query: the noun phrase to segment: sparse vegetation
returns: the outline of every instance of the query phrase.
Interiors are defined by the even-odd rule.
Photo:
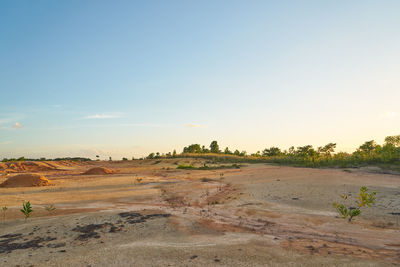
[[[5,222],[6,218],[6,213],[8,209],[8,207],[7,206],[3,206],[2,208],[3,216],[3,222]]]
[[[50,213],[51,213],[55,210],[56,210],[55,206],[52,204],[48,205],[50,206],[45,206],[44,209]]]
[[[178,166],[177,169],[185,169],[202,170],[210,170],[225,169],[229,169],[234,168],[239,169],[240,167],[241,166],[237,164],[227,165],[209,166],[205,164],[204,165],[200,167],[196,167],[190,164],[191,165],[186,165],[182,164]]]
[[[20,211],[24,214],[25,218],[25,220],[30,217],[30,215],[33,211],[32,207],[31,206],[30,201],[26,202],[23,202],[23,207]]]
[[[336,143],[329,143],[316,149],[311,145],[300,146],[296,148],[293,146],[286,150],[282,150],[278,147],[271,147],[249,155],[244,151],[240,152],[237,148],[233,153],[227,146],[224,151],[220,151],[217,141],[213,141],[208,149],[198,144],[193,144],[185,147],[179,157],[186,158],[201,158],[210,160],[214,163],[274,163],[284,165],[289,165],[303,167],[336,167],[345,168],[360,167],[370,165],[375,165],[387,170],[387,169],[400,172],[400,135],[396,136],[389,136],[385,138],[385,143],[382,145],[377,144],[374,140],[368,141],[361,145],[357,150],[352,153],[340,152],[335,153]],[[179,168],[185,169],[202,169],[193,167],[189,165],[183,165]],[[155,158],[154,153],[151,153],[147,158]],[[201,168],[206,169],[215,168],[205,166]],[[170,154],[159,156],[168,158]]]
[[[178,165],[177,169],[195,169],[197,168],[192,165],[190,163],[189,165],[181,164],[179,165]]]
[[[365,206],[370,207],[375,203],[376,199],[375,194],[376,196],[376,192],[374,190],[372,193],[368,193],[368,188],[364,186],[360,188],[360,191],[358,197],[355,203],[357,207],[348,207],[343,203],[333,203],[333,208],[334,206],[342,217],[343,218],[348,218],[349,222],[351,222],[353,218],[361,214],[361,208]],[[348,195],[344,194],[341,197],[345,203],[347,199],[348,201]]]

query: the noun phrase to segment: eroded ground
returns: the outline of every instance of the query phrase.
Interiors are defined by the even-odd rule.
[[[180,170],[175,168],[180,164],[193,164],[201,167],[206,161],[191,159],[171,159],[167,160],[144,160],[113,162],[94,162],[82,164],[64,163],[48,163],[52,168],[43,167],[40,172],[56,184],[48,187],[0,188],[0,205],[10,207],[0,229],[0,265],[5,266],[179,266],[288,266],[400,266],[400,176],[368,173],[360,170],[312,169],[274,166],[263,164],[246,165],[239,168],[208,170]],[[340,200],[338,195],[350,192],[352,199],[363,184],[378,192],[376,205],[366,211],[352,223],[337,217],[331,203]],[[104,166],[118,172],[111,175],[80,175],[93,166]],[[32,202],[34,211],[31,217],[25,222],[19,210],[23,200]],[[47,212],[44,207],[54,203],[56,211]],[[32,168],[12,172],[29,172],[36,171]],[[0,181],[7,179],[2,175]]]

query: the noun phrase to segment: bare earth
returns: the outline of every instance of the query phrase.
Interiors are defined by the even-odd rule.
[[[201,167],[205,161],[194,159],[169,159],[160,161],[154,160],[78,163],[66,162],[47,162],[25,166],[0,166],[0,183],[6,180],[6,173],[39,173],[53,182],[53,186],[33,187],[0,188],[0,205],[9,207],[0,229],[0,266],[277,266],[400,266],[400,176],[384,174],[369,173],[363,170],[312,169],[256,164],[243,166],[239,169],[201,170],[176,170],[178,164],[193,164]],[[361,216],[351,223],[338,217],[332,205],[333,201],[340,201],[340,194],[351,193],[354,198],[362,185],[378,192],[376,206],[364,210]],[[31,202],[34,210],[32,217],[25,221],[20,210],[23,200]],[[81,175],[92,167],[106,167],[115,173],[99,175]],[[43,208],[53,203],[57,209],[51,213]]]

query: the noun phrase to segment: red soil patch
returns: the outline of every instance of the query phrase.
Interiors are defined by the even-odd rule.
[[[50,163],[46,162],[32,162],[26,161],[28,162],[10,162],[0,163],[0,172],[14,173],[17,172],[38,172],[51,170],[55,170],[58,168],[57,167]]]
[[[92,168],[83,173],[83,175],[101,175],[110,174],[114,173],[114,171],[110,169],[103,167],[94,167],[96,168]]]
[[[47,186],[52,185],[52,182],[45,178],[45,177],[38,174],[21,174],[9,178],[4,182],[0,185],[0,187],[12,188],[13,187],[24,187],[43,186]]]

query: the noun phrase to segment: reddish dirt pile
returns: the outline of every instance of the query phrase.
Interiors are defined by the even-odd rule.
[[[37,174],[22,174],[14,176],[13,176],[9,178],[4,182],[0,185],[0,187],[12,188],[13,187],[26,187],[43,186],[47,186],[52,185],[52,182],[44,177],[44,176]]]
[[[83,175],[101,175],[110,174],[114,173],[114,171],[110,169],[103,167],[96,167],[92,168],[83,173]]]
[[[26,161],[28,162],[10,162],[0,163],[0,172],[6,172],[10,173],[21,172],[38,172],[52,170],[56,170],[57,166],[54,165],[49,162],[32,162]]]

